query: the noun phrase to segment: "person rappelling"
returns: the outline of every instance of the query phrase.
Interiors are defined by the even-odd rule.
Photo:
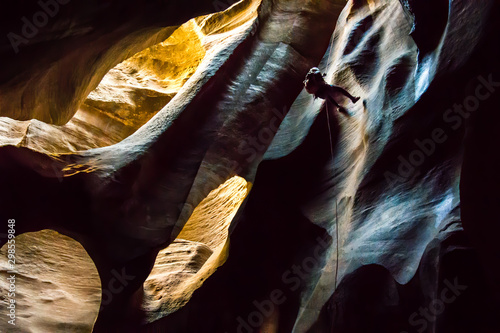
[[[335,96],[340,93],[350,99],[354,104],[360,100],[360,97],[355,97],[343,88],[335,85],[329,84],[323,79],[327,74],[322,74],[318,67],[313,67],[308,72],[304,81],[303,81],[306,91],[318,98],[318,97],[327,101],[326,117],[329,135],[330,147],[330,151],[332,162],[334,162],[334,150],[328,108],[328,101],[338,108],[339,112],[345,113],[346,115],[350,115],[345,108],[339,105],[339,103],[335,100]],[[337,213],[337,200],[335,206],[336,225],[335,229],[336,233],[337,254],[335,270],[335,287],[337,287],[337,281],[339,265],[339,250],[338,246],[339,242],[339,227]]]
[[[320,70],[316,67],[312,67],[306,76],[304,83],[305,88],[308,93],[313,94],[316,98],[320,98],[329,101],[338,108],[339,111],[348,115],[347,110],[338,103],[335,99],[334,95],[340,93],[350,99],[354,103],[358,102],[361,97],[354,97],[347,91],[341,87],[327,83],[324,79],[325,74],[322,74]]]

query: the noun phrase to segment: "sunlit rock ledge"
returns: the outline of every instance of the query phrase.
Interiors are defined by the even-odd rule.
[[[0,77],[0,176],[2,219],[16,218],[18,273],[17,316],[19,332],[133,332],[170,331],[178,333],[246,332],[498,332],[496,316],[500,299],[496,212],[499,161],[496,157],[500,70],[498,42],[500,8],[496,2],[397,0],[306,1],[281,0],[243,1],[234,3],[188,2],[68,4],[14,57],[6,40],[0,49],[6,66]],[[362,98],[357,104],[338,98],[347,115],[303,90],[304,75],[317,65],[329,81]],[[1,241],[0,291],[8,290],[5,236]],[[5,20],[0,25],[13,32],[21,21]],[[0,330],[10,330],[5,313],[1,312]],[[13,8],[12,17],[25,15],[21,8]],[[434,313],[429,319],[419,308]],[[34,1],[28,9],[40,10]]]

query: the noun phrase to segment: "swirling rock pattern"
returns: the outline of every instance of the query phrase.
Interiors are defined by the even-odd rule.
[[[0,81],[1,113],[8,117],[1,120],[0,184],[11,191],[1,196],[1,210],[17,217],[20,233],[50,228],[81,243],[98,269],[101,285],[101,305],[93,331],[256,332],[496,332],[500,329],[493,319],[500,296],[495,211],[498,194],[491,190],[498,183],[494,131],[499,95],[499,48],[493,37],[499,33],[500,9],[497,2],[396,0],[306,1],[264,0],[242,1],[220,13],[196,18],[176,28],[196,15],[207,14],[208,3],[182,5],[183,16],[160,19],[152,5],[140,9],[153,17],[150,23],[115,18],[110,25],[91,25],[91,46],[80,52],[43,55],[39,64],[54,63],[57,71],[36,67],[28,56],[6,59],[15,64]],[[343,87],[363,100],[354,105],[343,99],[348,116],[303,91],[302,79],[313,65],[327,74],[326,80]],[[110,300],[106,292],[115,271],[122,271],[134,278]],[[70,62],[77,65],[63,99],[52,94],[71,70]],[[55,39],[56,24],[33,45],[43,49],[44,41]],[[440,302],[445,306],[429,318],[418,312]],[[76,26],[83,29],[96,12],[75,17]],[[107,49],[92,66],[86,66],[88,57]],[[444,289],[456,291],[453,302],[444,302]],[[13,70],[24,62],[31,64],[23,71]],[[186,55],[186,59],[173,56],[173,52]],[[173,47],[180,38],[185,44]]]

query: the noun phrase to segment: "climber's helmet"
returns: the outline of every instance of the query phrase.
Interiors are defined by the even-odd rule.
[[[315,94],[318,90],[318,89],[322,84],[326,84],[326,83],[323,78],[324,76],[321,72],[317,67],[312,67],[306,76],[306,78],[304,81],[305,88],[308,93]]]

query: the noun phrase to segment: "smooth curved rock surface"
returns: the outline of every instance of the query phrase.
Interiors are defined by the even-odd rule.
[[[7,212],[19,221],[19,233],[49,228],[70,236],[85,247],[99,273],[103,301],[114,271],[125,272],[132,277],[120,293],[103,302],[94,329],[95,332],[175,331],[176,333],[268,330],[269,332],[399,332],[408,328],[409,318],[418,306],[428,306],[448,280],[463,276],[474,293],[463,295],[426,328],[429,332],[480,329],[500,331],[493,319],[499,297],[495,216],[495,111],[498,106],[499,48],[495,38],[499,31],[500,6],[496,2],[438,1],[436,4],[417,0],[285,1],[285,0],[243,1],[220,13],[187,22],[183,36],[197,51],[192,63],[178,59],[157,62],[156,55],[165,60],[164,47],[175,34],[162,43],[133,56],[139,49],[118,56],[131,58],[112,70],[66,126],[94,117],[97,128],[83,141],[76,134],[73,145],[67,136],[48,132],[62,129],[32,120],[31,125],[3,118],[1,123],[0,185],[11,190],[0,195],[0,212]],[[340,99],[350,115],[340,114],[331,106],[305,92],[301,83],[310,67],[317,66],[327,74],[326,81],[342,86],[363,101],[352,104]],[[160,109],[140,113],[145,90],[154,89]],[[9,80],[0,81],[0,92],[10,104],[19,102]],[[36,110],[41,116],[52,98],[40,94]],[[104,116],[115,119],[127,128],[105,128]],[[25,133],[33,126],[40,135],[24,136],[21,144],[13,132]],[[51,119],[57,124],[73,116],[60,110]],[[124,46],[114,39],[107,44],[110,49]],[[169,65],[179,60],[182,75]],[[92,33],[105,36],[110,31],[97,29]],[[482,303],[481,312],[470,304]],[[98,86],[77,81],[87,88]],[[22,120],[24,116],[4,113]]]
[[[15,238],[15,297],[8,298],[16,301],[15,325],[7,324],[10,319],[7,311],[1,311],[0,316],[2,331],[15,333],[54,332],[65,332],[78,333],[91,332],[98,310],[101,299],[100,282],[96,267],[82,246],[74,240],[50,230],[44,230],[34,233],[26,233]],[[7,278],[13,275],[7,258],[8,248],[7,243],[0,251],[0,290],[2,297],[0,303],[3,309],[8,308],[7,298],[10,288]]]
[[[235,2],[229,1],[217,5],[212,1],[163,1],[152,3],[133,1],[109,2],[102,4],[98,1],[79,2],[75,1],[58,1],[48,10],[35,1],[11,4],[2,11],[8,18],[3,17],[2,35],[11,37],[2,39],[1,50],[3,60],[12,64],[1,75],[2,88],[0,109],[1,115],[20,120],[36,119],[49,123],[62,125],[69,121],[90,92],[94,89],[108,71],[123,60],[147,47],[164,40],[175,31],[176,27],[194,17],[214,12],[226,8]],[[47,19],[37,22],[37,13],[41,13]],[[44,47],[45,41],[50,41],[50,46]]]

